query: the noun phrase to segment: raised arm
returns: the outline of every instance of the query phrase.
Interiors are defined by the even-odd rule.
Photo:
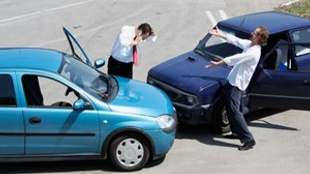
[[[224,39],[227,39],[227,35],[225,33],[221,32],[220,31],[217,26],[215,29],[209,29],[208,32],[209,33],[216,36],[220,37]]]

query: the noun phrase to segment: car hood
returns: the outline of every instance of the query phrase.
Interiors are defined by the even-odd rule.
[[[196,94],[205,89],[209,86],[219,83],[225,80],[231,68],[227,66],[222,66],[214,67],[206,69],[205,66],[210,64],[210,59],[206,58],[195,52],[191,50],[191,52],[186,53],[169,60],[152,68],[149,72],[149,76],[164,83],[172,86],[176,88],[185,92],[188,92],[192,94]]]
[[[109,103],[109,106],[112,111],[141,115],[156,117],[162,115],[166,114],[173,115],[173,107],[171,102],[167,95],[159,89],[145,83],[130,79],[124,78],[118,76],[114,76],[117,81],[119,86],[118,91],[114,100]]]

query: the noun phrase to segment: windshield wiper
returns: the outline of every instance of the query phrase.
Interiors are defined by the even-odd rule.
[[[205,52],[205,54],[207,54],[210,58],[211,59],[217,61],[223,60],[222,59],[220,56],[213,54],[209,52]]]
[[[207,56],[206,55],[201,49],[196,48],[194,51],[203,56]]]

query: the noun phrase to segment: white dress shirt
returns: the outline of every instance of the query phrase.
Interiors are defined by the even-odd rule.
[[[131,43],[136,35],[135,30],[135,26],[123,26],[118,34],[114,44],[112,48],[111,54],[113,58],[119,61],[124,63],[128,63],[133,61],[133,51]],[[155,34],[155,36],[151,36],[141,42],[137,45],[137,50],[139,50],[139,47],[141,43],[150,42],[154,42],[157,38]]]
[[[236,36],[229,34],[227,36],[227,42],[243,49],[242,53],[227,57],[222,60],[229,66],[233,66],[232,70],[231,71],[228,76],[229,83],[234,86],[238,87],[241,91],[245,91],[248,86],[256,68],[260,58],[261,54],[261,47],[262,46],[258,45],[251,46],[251,41],[249,40],[237,38]]]

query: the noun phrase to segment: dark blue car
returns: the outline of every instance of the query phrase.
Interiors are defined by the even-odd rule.
[[[242,97],[242,111],[244,114],[262,108],[310,109],[310,20],[306,18],[280,12],[271,11],[267,12],[254,13],[233,18],[219,22],[217,25],[220,30],[246,39],[250,38],[251,33],[257,26],[264,26],[270,30],[270,36],[267,46],[263,47],[261,58],[251,82],[247,90]],[[165,91],[173,102],[178,114],[179,121],[194,125],[210,123],[215,131],[222,133],[230,130],[225,110],[221,89],[231,68],[228,66],[223,66],[207,69],[203,68],[213,60],[217,61],[240,52],[240,49],[215,36],[207,34],[199,43],[194,50],[178,56],[152,68],[149,72],[147,82],[158,87]]]

